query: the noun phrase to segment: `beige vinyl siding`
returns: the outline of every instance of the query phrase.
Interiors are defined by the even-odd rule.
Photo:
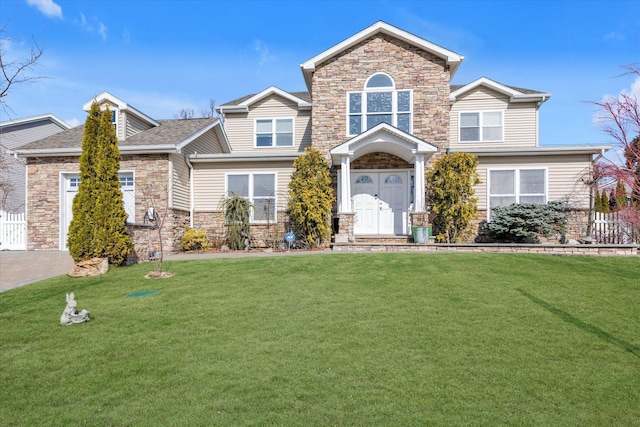
[[[186,155],[197,153],[200,154],[218,154],[223,152],[220,142],[214,130],[212,129],[204,134],[197,138],[183,149],[183,153]]]
[[[189,210],[190,208],[189,173],[189,169],[182,155],[174,154],[169,156],[172,165],[171,190],[172,207],[182,209]]]
[[[485,147],[537,147],[537,103],[509,103],[509,97],[497,92],[481,86],[475,90],[461,97],[452,105],[450,115],[450,140],[451,148],[460,149],[466,147],[470,148]],[[476,112],[478,111],[503,111],[503,142],[459,142],[459,112]]]
[[[478,171],[482,183],[475,187],[478,201],[478,209],[487,210],[487,186],[488,178],[487,169],[526,169],[547,168],[547,201],[557,200],[568,201],[571,207],[585,209],[589,208],[589,190],[580,180],[588,174],[590,166],[590,155],[560,155],[558,156],[479,157]]]
[[[152,128],[148,124],[137,118],[127,113],[124,113],[120,115],[118,127],[122,130],[122,119],[126,124],[126,138],[130,137],[140,132]],[[118,135],[119,138],[122,135]]]
[[[225,128],[233,152],[252,152],[257,150],[267,152],[296,151],[302,151],[311,144],[311,135],[310,110],[298,111],[297,104],[276,95],[272,95],[251,105],[249,113],[226,113],[225,118]],[[294,147],[255,148],[255,119],[278,118],[294,118]]]
[[[286,209],[288,189],[290,177],[294,170],[291,162],[262,162],[253,164],[243,163],[198,163],[194,164],[194,173],[195,211],[215,211],[219,210],[221,202],[224,198],[226,174],[259,173],[276,173],[277,208],[279,211]]]

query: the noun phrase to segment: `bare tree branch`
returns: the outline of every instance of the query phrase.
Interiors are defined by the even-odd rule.
[[[28,72],[30,72],[44,53],[44,47],[33,38],[34,45],[30,50],[28,55],[12,60],[7,58],[7,45],[11,43],[11,39],[5,36],[7,24],[0,28],[0,106],[6,111],[11,108],[6,104],[5,98],[9,95],[10,91],[14,86],[25,83],[30,83],[36,80],[45,78],[47,77],[30,75]]]

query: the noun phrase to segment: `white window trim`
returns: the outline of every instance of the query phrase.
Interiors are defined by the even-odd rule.
[[[225,175],[224,199],[228,198],[228,176],[236,176],[245,175],[249,176],[248,189],[249,194],[247,198],[250,202],[252,206],[251,208],[250,221],[251,224],[266,224],[270,222],[276,222],[278,209],[277,200],[278,176],[277,172],[273,171],[254,171],[250,172],[246,171],[236,171],[232,172],[226,172]],[[270,221],[268,220],[255,220],[253,207],[254,203],[254,175],[274,175],[274,191],[272,196],[274,203],[274,219]],[[268,197],[259,197],[259,199],[268,199]]]
[[[291,148],[295,146],[295,136],[295,117],[258,117],[254,119],[253,140],[254,148],[260,149],[287,148]],[[292,120],[292,141],[291,145],[276,145],[277,140],[276,125],[276,120]],[[271,120],[272,124],[272,145],[268,146],[258,146],[257,141],[257,121]]]
[[[397,122],[398,114],[407,114],[410,116],[408,133],[413,133],[413,119],[414,115],[413,106],[413,89],[398,89],[395,84],[395,80],[389,75],[383,72],[377,72],[368,77],[362,90],[356,91],[348,91],[346,94],[345,106],[346,104],[346,136],[351,137],[367,131],[367,105],[366,94],[371,93],[377,93],[392,92],[392,109],[391,113],[392,117],[392,126],[397,127]],[[392,82],[392,86],[382,87],[368,88],[367,85],[371,78],[381,74],[387,76]],[[410,107],[409,111],[398,111],[397,104],[398,96],[398,92],[409,92],[409,103]],[[361,93],[361,113],[350,113],[350,94]],[[350,134],[350,116],[361,116],[361,131],[357,134]],[[382,114],[390,114],[387,112]]]
[[[458,142],[462,144],[487,143],[499,143],[504,142],[505,128],[504,122],[505,122],[505,110],[470,110],[468,111],[458,111]],[[461,124],[462,120],[461,118],[462,114],[470,114],[473,113],[479,114],[479,140],[467,141],[463,141],[461,138],[461,131],[462,127]],[[501,138],[498,140],[483,140],[483,130],[484,114],[487,113],[501,113]],[[491,127],[497,127],[496,125]]]
[[[487,221],[491,222],[491,209],[490,200],[492,195],[490,191],[491,187],[491,171],[514,171],[514,176],[515,184],[514,188],[515,194],[515,203],[520,203],[520,199],[523,195],[520,191],[520,172],[524,170],[544,170],[544,204],[548,203],[549,199],[549,178],[548,167],[525,167],[521,168],[507,167],[501,168],[488,168],[487,171],[486,204],[487,210]],[[541,194],[528,193],[523,196],[540,196]],[[502,195],[507,197],[507,194]]]

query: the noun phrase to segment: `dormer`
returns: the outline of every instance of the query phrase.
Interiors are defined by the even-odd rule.
[[[97,102],[102,110],[109,108],[112,112],[112,122],[114,126],[118,140],[123,141],[132,136],[140,132],[160,125],[160,123],[135,108],[118,98],[107,92],[103,92],[94,98],[86,102],[83,106],[84,111],[88,112],[93,102]]]

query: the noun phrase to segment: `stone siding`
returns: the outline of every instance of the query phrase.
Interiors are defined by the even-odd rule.
[[[122,156],[120,168],[123,171],[133,171],[135,183],[135,224],[128,225],[137,254],[132,255],[132,258],[147,259],[149,244],[149,224],[145,224],[144,217],[148,207],[154,207],[165,214],[165,223],[163,227],[163,245],[166,251],[176,251],[186,222],[188,226],[189,213],[169,208],[169,163],[167,155],[161,154],[153,155],[140,155]],[[27,166],[28,187],[27,192],[27,250],[61,250],[60,244],[61,198],[61,173],[79,173],[79,157],[43,157],[28,159]],[[157,241],[156,237],[151,237],[151,242]]]
[[[277,221],[270,223],[255,223],[250,225],[251,243],[251,247],[261,248],[274,247],[284,242],[284,234],[289,230],[290,219],[288,211],[278,211],[277,216]],[[218,248],[225,244],[225,240],[226,230],[224,224],[224,215],[222,211],[196,211],[194,214],[194,219],[193,223],[195,228],[205,230],[209,242],[214,248]]]
[[[546,244],[402,244],[380,243],[358,243],[354,244],[334,243],[331,250],[338,252],[420,252],[424,253],[443,252],[505,253],[516,254],[540,254],[574,256],[639,256],[640,245],[568,245]]]
[[[347,91],[362,91],[367,79],[376,72],[384,72],[392,77],[398,90],[413,89],[413,135],[439,147],[441,152],[447,148],[449,135],[450,83],[450,72],[444,60],[407,43],[386,35],[378,34],[342,52],[318,66],[312,77],[312,96],[313,100],[312,123],[312,144],[329,158],[328,151],[347,140]]]
[[[352,170],[363,169],[414,169],[414,165],[392,154],[380,152],[373,152],[365,155],[353,161],[350,166]]]

